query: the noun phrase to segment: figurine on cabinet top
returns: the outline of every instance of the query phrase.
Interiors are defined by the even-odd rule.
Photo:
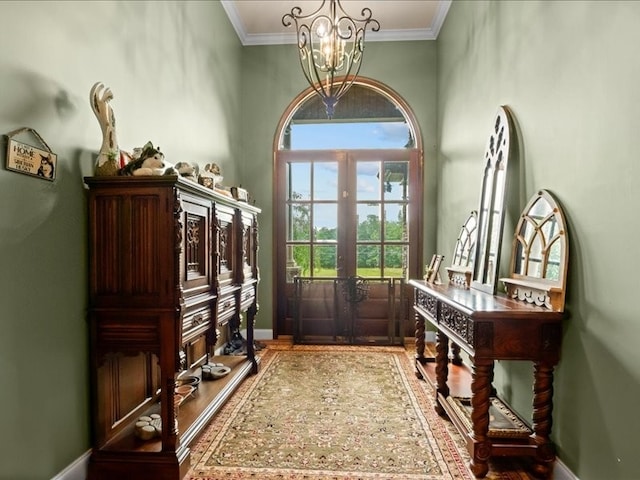
[[[133,159],[127,164],[119,170],[119,175],[130,176],[130,175],[137,176],[172,175],[176,175],[177,173],[174,167],[165,161],[164,154],[149,141],[142,149],[138,157]]]
[[[176,171],[181,177],[197,182],[199,174],[199,165],[196,163],[182,162],[178,162],[175,166]]]
[[[216,185],[220,183],[223,178],[220,167],[216,163],[206,164],[203,171],[199,175],[198,180],[200,184],[209,188],[214,189]]]
[[[116,128],[115,117],[112,109],[109,103],[114,97],[110,89],[105,87],[101,82],[94,84],[90,91],[90,103],[93,111],[100,125],[103,137],[102,143],[96,163],[95,174],[101,176],[118,175],[120,169],[124,166],[123,161],[123,157],[121,157],[116,134]]]

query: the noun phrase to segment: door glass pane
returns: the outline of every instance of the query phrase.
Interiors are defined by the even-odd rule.
[[[357,275],[364,277],[381,277],[381,253],[379,245],[357,245]]]
[[[310,276],[311,272],[310,251],[310,247],[307,245],[292,245],[293,258],[293,262],[287,262],[288,268],[295,268],[299,276]]]
[[[290,124],[290,141],[292,150],[319,149],[367,149],[406,148],[408,143],[412,143],[408,124],[402,120],[394,122],[370,122],[350,123],[338,122],[310,123],[295,123],[295,121]]]
[[[313,190],[314,200],[337,200],[338,196],[338,166],[337,162],[314,162]]]
[[[381,162],[367,162],[361,161],[357,163],[356,170],[356,179],[357,199],[358,201],[367,200],[381,200],[381,185],[380,172]]]
[[[314,277],[333,277],[337,276],[337,245],[316,245],[314,248]]]
[[[408,231],[407,228],[407,204],[385,204],[384,208],[385,230],[384,236],[386,241],[399,241],[406,240]]]
[[[301,204],[295,203],[288,206],[287,226],[288,234],[288,240],[299,241],[306,241],[310,240],[310,229],[309,204]]]
[[[338,210],[337,203],[330,203],[328,204],[315,204],[313,208],[314,217],[313,222],[314,241],[319,242],[317,241],[337,240],[337,232],[338,228],[337,221],[337,212]]]
[[[380,206],[379,204],[357,204],[357,241],[379,241],[381,237],[381,229]]]
[[[385,200],[406,200],[408,197],[408,178],[407,174],[408,170],[408,162],[385,162],[384,166],[383,187]]]
[[[309,200],[311,191],[311,163],[288,163],[287,194],[287,200]]]
[[[402,245],[392,246],[388,245],[384,247],[384,277],[391,277],[404,278],[404,274],[407,263],[407,259],[408,251],[407,246]]]

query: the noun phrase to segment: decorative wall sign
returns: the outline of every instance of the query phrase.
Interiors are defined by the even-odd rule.
[[[24,127],[7,134],[8,140],[8,144],[6,162],[6,169],[34,176],[51,181],[55,180],[57,164],[57,155],[53,153],[49,147],[36,131],[28,127]],[[42,146],[37,147],[17,141],[12,137],[25,132],[30,132]]]

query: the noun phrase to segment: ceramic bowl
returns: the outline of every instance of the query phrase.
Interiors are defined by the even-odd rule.
[[[188,376],[180,378],[176,382],[177,387],[184,386],[184,385],[191,386],[197,388],[200,382],[200,378],[196,376]]]
[[[194,387],[190,385],[180,385],[175,388],[175,392],[176,394],[186,398],[187,397],[195,390],[195,387]]]

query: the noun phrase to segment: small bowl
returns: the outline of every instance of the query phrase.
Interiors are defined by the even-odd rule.
[[[226,366],[221,366],[223,367],[215,367],[211,369],[210,374],[212,378],[216,379],[221,378],[227,375],[231,370],[231,368]]]
[[[176,394],[186,398],[187,397],[195,390],[195,387],[194,387],[190,385],[180,385],[175,388],[175,392]]]
[[[178,387],[186,385],[188,386],[192,386],[195,388],[197,388],[200,382],[200,378],[196,376],[187,376],[182,378],[181,378],[176,381],[176,384]]]

